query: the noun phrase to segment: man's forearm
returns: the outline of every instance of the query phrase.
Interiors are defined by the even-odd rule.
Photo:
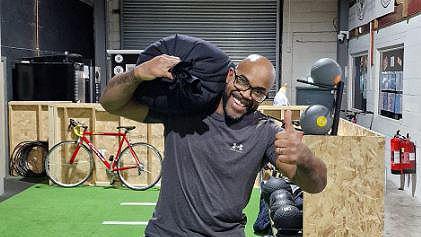
[[[311,151],[307,147],[304,156],[305,156],[302,163],[297,165],[296,171],[294,176],[293,181],[305,191],[311,193],[317,193],[321,192],[325,188],[327,181],[327,170],[325,165],[323,161],[313,155]]]
[[[130,71],[125,73],[119,74],[115,76],[110,80],[101,97],[100,100],[101,105],[108,111],[114,111],[119,110],[125,106],[132,98],[134,92],[142,80],[134,77],[134,71]]]

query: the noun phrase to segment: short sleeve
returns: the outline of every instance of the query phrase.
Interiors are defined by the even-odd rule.
[[[277,156],[276,156],[274,143],[275,139],[275,135],[283,130],[281,122],[273,119],[270,119],[267,129],[268,129],[268,133],[267,137],[268,137],[267,143],[267,147],[265,151],[264,160],[263,158],[262,168],[266,163],[270,162],[272,165],[276,166],[276,162]]]

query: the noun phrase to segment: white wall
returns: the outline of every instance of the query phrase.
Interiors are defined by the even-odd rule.
[[[410,19],[379,30],[380,31],[374,33],[374,55],[373,53],[374,66],[368,68],[368,80],[367,109],[375,112],[373,126],[373,130],[381,133],[386,136],[386,151],[385,162],[387,173],[387,178],[391,180],[399,186],[400,182],[399,176],[390,174],[390,139],[398,129],[405,135],[408,131],[419,147],[421,144],[421,43],[421,15]],[[403,100],[402,104],[403,112],[403,119],[397,120],[387,118],[378,114],[379,89],[380,57],[381,50],[385,48],[399,45],[404,45],[404,60],[403,83]],[[365,35],[356,39],[351,40],[349,46],[349,51],[350,55],[359,53],[365,51],[369,52],[370,44],[369,36]],[[362,125],[368,127],[370,123],[371,115],[360,116],[359,120]],[[421,186],[419,186],[415,195],[418,200],[421,200]],[[421,172],[421,162],[417,162],[417,171]],[[421,185],[421,175],[418,175],[417,184]],[[417,153],[418,160],[421,158],[419,150],[420,146]],[[411,188],[405,187],[406,192],[410,193]],[[349,90],[353,89],[350,81]],[[349,64],[352,65],[351,58]],[[352,78],[350,74],[349,78]]]
[[[295,95],[296,79],[309,75],[310,69],[313,63],[321,58],[330,57],[336,59],[337,40],[336,31],[334,24],[337,19],[337,0],[320,0],[316,1],[306,0],[284,0],[282,46],[282,82],[288,84],[288,97],[291,104],[295,104]],[[304,86],[304,84],[299,84],[299,86]]]
[[[118,13],[113,13],[113,10],[119,10],[120,8],[120,1],[118,0],[108,0],[107,3],[107,17],[106,15],[107,23],[107,32],[108,36],[107,49],[120,49],[120,14]]]

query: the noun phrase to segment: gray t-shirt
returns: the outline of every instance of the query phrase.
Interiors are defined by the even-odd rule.
[[[245,236],[244,229],[246,218],[242,211],[248,203],[256,177],[261,167],[269,161],[274,164],[276,158],[274,152],[274,141],[276,132],[281,130],[279,124],[259,112],[254,112],[243,117],[241,121],[228,126],[223,115],[215,113],[203,118],[180,118],[168,120],[149,116],[146,121],[161,120],[165,126],[165,157],[163,161],[161,187],[160,194],[155,211],[144,233],[148,237],[208,236],[239,237]]]

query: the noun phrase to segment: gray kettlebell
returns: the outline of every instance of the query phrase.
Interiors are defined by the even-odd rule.
[[[340,80],[341,82],[342,71],[340,66],[335,60],[328,58],[324,58],[317,60],[312,66],[310,75],[314,83],[330,86],[336,85]]]
[[[325,135],[330,131],[333,123],[333,119],[330,110],[326,107],[322,105],[316,104],[318,105],[312,105],[307,108],[303,113],[300,118],[300,124],[304,134]]]

